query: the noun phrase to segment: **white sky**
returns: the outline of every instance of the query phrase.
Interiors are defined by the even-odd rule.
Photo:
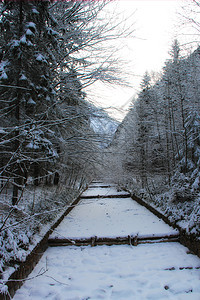
[[[142,76],[144,75],[145,71],[160,71],[165,61],[169,56],[169,51],[173,41],[176,36],[178,17],[176,13],[180,10],[182,0],[118,0],[108,5],[107,9],[123,12],[126,17],[134,13],[132,17],[132,21],[134,24],[136,38],[127,38],[125,42],[125,47],[121,54],[126,59],[128,58],[131,67],[131,71],[135,74],[130,77],[132,88],[109,87],[99,84],[97,84],[91,87],[93,92],[98,91],[94,97],[96,103],[105,107],[111,107],[119,109],[127,109],[130,102],[131,97],[138,91]],[[116,110],[112,110],[112,115],[120,119],[124,116],[125,111],[120,113]]]

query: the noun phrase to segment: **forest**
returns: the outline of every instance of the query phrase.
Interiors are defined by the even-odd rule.
[[[133,34],[134,28],[123,26],[119,27],[123,22],[111,15],[109,19],[102,18],[102,12],[107,5],[106,1],[20,1],[0,1],[0,4],[0,150],[0,279],[4,279],[17,263],[23,262],[33,247],[60,215],[84,190],[94,178],[105,177],[117,183],[120,187],[145,200],[167,216],[171,222],[177,225],[198,240],[200,232],[200,106],[200,48],[198,47],[182,55],[182,47],[176,39],[171,48],[170,57],[159,74],[144,74],[138,95],[133,100],[128,113],[120,124],[88,100],[85,89],[98,80],[107,84],[128,85],[127,76],[122,72],[123,66],[114,54],[116,50],[110,47],[109,41],[125,38]],[[197,20],[187,17],[192,22],[199,29]],[[194,1],[195,8],[199,9],[200,5],[199,1]],[[1,291],[6,287],[1,282]]]
[[[186,232],[199,239],[200,229],[200,204],[199,200],[200,186],[200,135],[199,137],[200,125],[199,87],[200,81],[200,47],[186,57],[181,57],[179,44],[176,39],[172,45],[171,54],[171,58],[167,60],[161,73],[156,76],[152,76],[146,72],[141,83],[141,90],[138,95],[137,99],[133,99],[132,107],[117,130],[111,147],[110,152],[116,151],[116,160],[112,162],[117,174],[116,180],[119,180],[119,184],[123,186],[156,207],[161,211],[175,224],[186,230]]]
[[[95,175],[96,165],[100,165],[99,154],[102,144],[108,144],[111,138],[108,132],[108,126],[106,141],[99,129],[95,132],[91,124],[98,120],[104,120],[104,125],[109,122],[116,126],[116,122],[87,101],[84,89],[98,80],[113,83],[118,82],[120,78],[114,59],[111,57],[109,47],[106,52],[104,42],[117,38],[116,23],[112,18],[102,23],[101,12],[106,5],[104,1],[94,2],[54,1],[4,1],[0,3],[1,14],[0,19],[0,126],[0,204],[0,279],[8,268],[25,259],[31,248],[62,212],[85,188]],[[128,32],[125,28],[123,32],[119,32],[125,37]]]

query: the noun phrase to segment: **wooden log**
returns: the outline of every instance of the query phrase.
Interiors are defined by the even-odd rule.
[[[137,236],[139,235],[134,236],[130,236],[130,235],[123,237],[112,237],[114,238],[106,237],[98,237],[96,236],[88,238],[74,238],[76,239],[62,238],[63,239],[58,238],[52,239],[51,237],[48,241],[48,245],[52,247],[57,246],[68,246],[72,245],[79,246],[84,246],[90,245],[93,247],[97,245],[118,245],[127,244],[131,245],[136,246],[139,244],[152,243],[173,242],[177,242],[179,239],[179,235],[177,234],[161,236]]]
[[[109,185],[100,185],[98,186],[94,185],[94,186],[91,185],[90,184],[89,189],[98,188],[110,188],[115,186]]]
[[[199,270],[200,269],[200,265],[199,267],[194,267],[188,266],[190,267],[180,267],[176,268],[174,267],[163,269],[166,270],[172,271],[177,270],[189,270],[187,269],[192,270]]]
[[[157,235],[144,235],[138,236],[138,239],[141,240],[150,240],[148,239],[153,240],[166,239],[175,238],[179,238],[179,232],[173,234]]]
[[[132,196],[129,194],[118,194],[116,195],[90,195],[92,196],[87,195],[89,196],[85,195],[81,196],[81,199],[91,199],[106,198],[129,198]]]
[[[160,239],[156,240],[138,240],[138,244],[147,244],[160,243],[164,243],[169,242],[167,243],[172,242],[179,242],[179,239],[177,238],[172,239],[172,238],[170,239],[162,239],[158,240]]]

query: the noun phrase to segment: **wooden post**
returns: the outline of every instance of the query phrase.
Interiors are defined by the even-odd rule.
[[[91,238],[91,245],[92,247],[96,246],[96,244],[97,236],[95,236]]]
[[[138,245],[138,236],[137,234],[134,238],[134,240],[133,245],[136,246]]]

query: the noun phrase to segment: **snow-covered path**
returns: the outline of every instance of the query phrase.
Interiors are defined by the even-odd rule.
[[[187,248],[178,243],[141,244],[136,247],[127,245],[101,246],[92,247],[88,246],[81,247],[73,246],[48,248],[38,264],[30,275],[31,280],[27,281],[17,293],[13,299],[17,300],[27,299],[36,300],[48,299],[61,300],[111,299],[127,300],[156,299],[185,299],[200,300],[200,259],[189,253]],[[113,237],[133,234],[146,235],[168,234],[175,233],[174,229],[164,223],[147,210],[129,198],[100,198],[94,199],[83,199],[78,204],[56,229],[51,238],[67,237],[71,239],[75,238],[96,236]],[[99,188],[95,184],[82,195],[99,195],[104,196],[122,193],[117,191],[114,187],[108,188]]]
[[[130,198],[106,198],[109,195],[117,195],[126,194],[122,191],[118,191],[113,187],[108,188],[90,188],[81,195],[84,196],[104,196],[105,198],[82,199],[76,207],[65,218],[60,225],[59,225],[51,236],[51,238],[88,238],[93,236],[102,237],[115,237],[133,235],[131,236],[139,235],[137,236],[150,235],[165,235],[176,234],[178,231],[169,226],[160,219],[159,219],[149,211]]]

